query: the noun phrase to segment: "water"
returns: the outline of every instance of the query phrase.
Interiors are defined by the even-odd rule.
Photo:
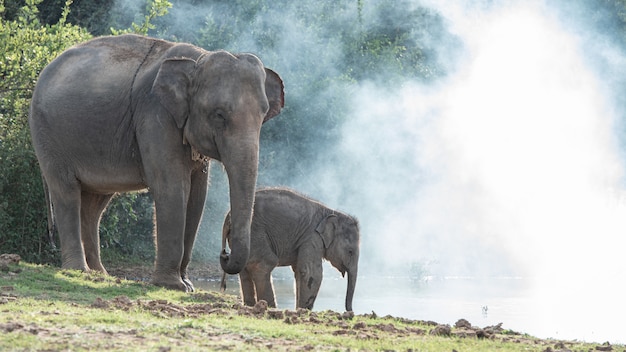
[[[626,326],[620,321],[625,317],[623,307],[615,304],[621,302],[616,291],[614,296],[601,295],[601,290],[595,290],[594,300],[589,301],[588,292],[572,290],[561,291],[552,287],[538,289],[536,280],[520,277],[488,277],[484,278],[468,277],[431,277],[421,280],[413,280],[409,277],[368,275],[363,273],[359,276],[353,306],[356,315],[375,312],[378,316],[390,315],[418,320],[428,320],[452,325],[460,318],[467,319],[472,325],[482,327],[503,323],[504,328],[542,338],[548,338],[602,343],[606,341],[613,343],[626,343]],[[324,277],[314,309],[320,311],[328,309],[343,312],[347,280],[325,264]],[[290,268],[277,268],[273,273],[278,309],[295,309],[294,283]],[[209,290],[219,290],[219,281],[198,281],[196,287]],[[236,276],[230,276],[227,292],[236,295],[240,294]]]

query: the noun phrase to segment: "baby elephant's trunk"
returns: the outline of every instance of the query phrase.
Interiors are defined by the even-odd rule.
[[[353,269],[348,271],[348,281],[346,297],[345,305],[346,311],[353,311],[352,307],[352,303],[356,285],[357,275],[358,270],[355,268]]]

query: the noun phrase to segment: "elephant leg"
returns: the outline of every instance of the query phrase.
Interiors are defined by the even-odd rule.
[[[271,273],[274,267],[261,264],[256,266],[255,270],[252,274],[252,278],[256,291],[257,297],[257,301],[264,300],[268,303],[268,307],[276,308],[275,294],[272,283]]]
[[[151,280],[152,284],[172,289],[184,291],[188,291],[187,285],[183,283],[180,271],[184,249],[184,233],[188,190],[181,190],[180,187],[169,187],[167,191],[161,190],[156,187],[153,192],[155,202],[156,222],[156,249],[155,270]]]
[[[188,200],[186,218],[184,238],[184,250],[180,270],[182,282],[186,285],[189,292],[194,292],[194,287],[187,274],[187,267],[191,260],[192,252],[193,247],[202,215],[205,203],[208,185],[208,171],[203,173],[203,170],[197,170],[192,174],[190,195]]]
[[[249,306],[254,306],[256,303],[256,297],[254,284],[250,272],[245,267],[239,274],[240,285],[241,289],[241,294],[244,305]]]
[[[312,309],[320,287],[323,274],[322,262],[321,261],[313,263],[298,260],[298,263],[294,271],[296,284],[296,308],[301,308]]]
[[[87,264],[90,269],[102,272],[106,274],[107,272],[101,262],[100,253],[100,246],[99,225],[102,213],[114,194],[103,195],[86,192],[81,192],[81,235]]]
[[[81,192],[78,184],[62,184],[51,177],[47,177],[51,201],[60,239],[61,249],[62,268],[88,271],[89,268],[85,259],[85,254],[81,238],[80,214],[81,200]]]

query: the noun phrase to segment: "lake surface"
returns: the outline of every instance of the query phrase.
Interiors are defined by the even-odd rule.
[[[407,277],[391,276],[369,276],[364,273],[359,275],[353,305],[355,314],[375,313],[379,316],[389,315],[418,320],[427,320],[453,325],[459,318],[467,319],[473,325],[483,327],[503,323],[504,328],[533,335],[537,337],[597,342],[626,343],[626,309],[621,297],[623,291],[608,287],[597,287],[590,290],[568,287],[562,290],[552,287],[537,287],[536,280],[518,277],[492,277],[488,278],[456,277],[429,278],[422,280],[413,280]],[[333,269],[325,266],[325,276],[313,310],[319,311],[328,309],[343,312],[347,280],[343,278]],[[274,283],[278,308],[291,309],[295,308],[294,283],[290,268],[277,268],[274,272]],[[219,281],[198,281],[196,287],[211,290],[219,290]],[[230,276],[227,292],[239,295],[237,276]]]

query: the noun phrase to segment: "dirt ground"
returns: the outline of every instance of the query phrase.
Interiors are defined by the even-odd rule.
[[[352,325],[347,323],[355,316],[352,312],[324,314],[322,315],[302,309],[294,310],[280,310],[268,308],[265,301],[261,301],[254,307],[248,307],[241,305],[235,307],[238,314],[262,318],[279,319],[290,324],[322,324],[337,328],[334,334],[339,335],[355,335],[360,339],[379,339],[381,334],[401,335],[412,334],[422,335],[426,334],[464,338],[498,339],[504,342],[510,342],[537,347],[546,352],[563,352],[576,350],[573,342],[537,339],[524,334],[502,329],[502,323],[494,326],[481,327],[475,326],[465,319],[460,319],[452,326],[431,321],[419,321],[389,316],[381,317],[386,322],[371,326],[361,323]],[[226,314],[231,307],[225,306],[223,302],[211,302],[211,295],[207,294],[208,303],[184,307],[165,302],[149,302],[144,308],[171,316],[180,316],[193,317],[202,314]],[[109,269],[110,274],[121,278],[134,280],[150,278],[152,267],[127,267]],[[220,279],[222,274],[219,264],[205,266],[199,269],[197,265],[187,273],[192,280]],[[418,322],[428,327],[428,329],[412,328],[400,328],[393,322],[402,322],[412,325]],[[121,301],[100,302],[105,307],[137,304],[132,302],[126,302],[122,297]],[[608,343],[595,346],[595,351],[617,351]],[[281,342],[275,341],[283,349],[294,342],[285,341]],[[376,318],[376,314],[372,312],[363,316],[370,316]],[[298,350],[307,350],[306,346]]]
[[[110,265],[106,267],[109,274],[123,279],[134,280],[148,280],[152,274],[153,268],[152,266],[144,266],[118,267]],[[188,272],[189,278],[193,281],[211,279],[221,278],[222,272],[218,264],[205,264],[199,265],[190,265]]]
[[[144,310],[159,316],[175,318],[193,318],[205,315],[246,316],[253,318],[279,320],[287,324],[301,324],[330,327],[333,335],[344,335],[359,339],[373,340],[424,335],[433,335],[457,338],[489,339],[517,344],[535,350],[550,352],[579,350],[580,344],[576,342],[543,340],[508,330],[503,329],[501,324],[481,328],[473,325],[465,319],[460,319],[452,326],[429,321],[419,321],[396,317],[378,317],[374,312],[360,316],[366,318],[378,318],[376,324],[367,324],[355,318],[354,312],[312,312],[304,309],[292,310],[282,310],[269,308],[264,300],[253,307],[249,307],[225,301],[224,296],[209,292],[196,295],[196,303],[183,305],[163,300],[133,300],[125,296],[119,296],[109,300],[98,298],[90,305],[94,308],[124,310]],[[219,341],[236,341],[261,349],[294,350],[312,350],[316,347],[299,345],[296,341],[278,338],[264,339],[238,334],[233,334],[227,338],[219,333],[215,333],[216,345],[221,346]],[[65,331],[61,328],[44,328],[31,324],[21,324],[15,320],[8,323],[0,324],[0,335],[16,331],[25,331],[43,338],[62,339],[64,335],[93,334],[89,331]],[[132,268],[111,268],[109,274],[120,278],[143,281],[150,276],[152,268],[136,267]],[[222,276],[219,267],[205,267],[189,272],[190,278],[195,279],[200,278],[204,279]],[[11,265],[19,263],[19,256],[3,254],[0,258],[0,270],[9,272]],[[624,346],[618,347],[606,343],[593,346],[595,351],[625,351]],[[19,297],[12,295],[8,287],[0,287],[1,298],[7,302]],[[133,335],[131,330],[125,341],[130,343],[134,340],[141,341],[141,332]],[[98,336],[90,336],[89,339],[98,339]]]

